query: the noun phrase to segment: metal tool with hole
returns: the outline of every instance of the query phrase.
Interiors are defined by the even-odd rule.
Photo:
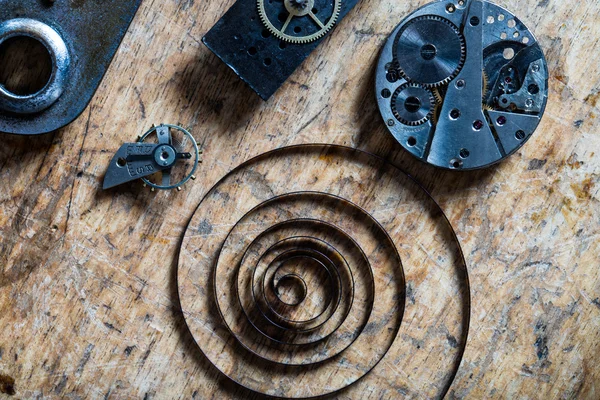
[[[0,132],[31,135],[51,132],[68,124],[78,117],[88,104],[94,94],[142,0],[123,1],[119,0],[91,1],[58,1],[21,0],[17,1],[0,1],[0,45],[11,39],[22,37],[28,37],[41,43],[47,51],[52,64],[50,78],[40,90],[34,93],[22,94],[14,93],[0,81]]]
[[[175,125],[162,124],[154,127],[138,138],[138,143],[124,143],[114,156],[109,166],[104,179],[103,189],[108,189],[129,182],[140,179],[153,190],[157,189],[168,190],[175,189],[180,190],[187,181],[195,178],[194,174],[200,161],[199,157],[200,153],[196,141],[188,130]]]
[[[548,98],[548,69],[542,50],[532,33],[518,18],[505,9],[485,0],[456,0],[431,3],[417,10],[400,23],[387,40],[378,63],[376,77],[376,93],[380,112],[394,138],[410,153],[431,165],[449,169],[478,169],[497,163],[518,150],[531,136],[541,120]]]

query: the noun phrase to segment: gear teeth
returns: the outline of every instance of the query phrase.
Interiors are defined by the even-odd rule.
[[[487,104],[486,101],[487,96],[489,92],[488,86],[489,82],[489,78],[487,74],[484,69],[484,71],[482,71],[482,109],[485,111],[493,111],[495,110],[493,106]]]
[[[434,97],[436,103],[432,113],[432,118],[431,116],[432,122],[436,125],[437,125],[441,111],[442,107],[443,99],[440,93],[438,88],[433,88],[431,91]]]
[[[414,23],[418,23],[419,21],[432,20],[443,22],[449,26],[456,34],[460,41],[461,54],[456,67],[452,74],[438,82],[432,83],[417,82],[409,77],[402,69],[398,60],[398,56],[395,50],[398,38],[395,40],[393,53],[394,59],[394,63],[401,76],[408,81],[418,83],[427,88],[432,89],[438,87],[444,86],[451,82],[461,71],[466,59],[466,41],[463,35],[457,27],[450,21],[436,15],[425,15],[423,16],[416,17],[406,22],[403,28],[398,32],[397,37],[399,37],[406,27]]]
[[[429,120],[434,116],[434,112],[436,107],[436,102],[434,94],[428,89],[422,85],[417,83],[409,82],[398,87],[392,96],[391,101],[391,107],[393,114],[398,121],[405,125],[412,126],[418,126],[423,124]],[[415,121],[409,121],[402,117],[395,106],[395,104],[399,94],[404,90],[409,87],[413,87],[422,89],[428,93],[429,97],[429,111],[424,117],[419,120]]]
[[[273,25],[266,14],[264,3],[265,0],[257,0],[258,11],[261,21],[272,35],[279,39],[289,43],[298,44],[306,44],[320,39],[326,35],[336,24],[340,13],[342,0],[335,0],[333,13],[324,28],[313,34],[306,36],[297,36],[287,35]],[[307,15],[303,17],[311,18]]]
[[[431,91],[434,97],[437,106],[442,105],[443,99],[437,87],[431,90]]]
[[[482,90],[483,98],[484,100],[487,96],[489,92],[488,88],[489,82],[489,78],[485,70],[483,70],[482,73]]]

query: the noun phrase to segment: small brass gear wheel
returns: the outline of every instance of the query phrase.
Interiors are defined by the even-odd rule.
[[[334,26],[338,19],[341,9],[342,0],[334,0],[333,10],[326,22],[322,22],[313,11],[315,4],[315,0],[283,0],[287,16],[282,24],[281,28],[277,28],[267,14],[265,7],[265,0],[257,0],[258,10],[260,18],[270,33],[279,39],[287,42],[300,44],[309,43],[319,39],[326,35]],[[319,30],[309,34],[303,35],[301,30],[297,32],[297,36],[286,33],[286,31],[289,27],[291,22],[294,18],[303,19],[317,25]]]
[[[488,87],[489,83],[489,79],[487,74],[485,70],[483,70],[482,73],[482,88],[483,98],[484,100],[487,96],[489,92],[489,88]]]
[[[440,93],[438,88],[433,88],[431,91],[434,97],[436,104],[436,106],[440,106],[443,102],[443,99],[441,94]]]
[[[483,70],[482,77],[482,109],[485,111],[493,111],[495,110],[493,106],[489,104],[487,104],[486,99],[489,92],[489,79],[487,73]]]
[[[432,114],[431,119],[434,125],[437,125],[441,111],[443,103],[443,98],[439,90],[439,88],[434,88],[430,89],[435,101],[435,106],[434,106]]]

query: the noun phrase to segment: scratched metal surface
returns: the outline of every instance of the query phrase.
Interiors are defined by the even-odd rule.
[[[101,1],[79,0],[49,2],[45,0],[0,0],[0,22],[19,17],[35,19],[49,25],[61,35],[71,55],[71,65],[64,91],[58,101],[42,112],[23,116],[0,111],[0,132],[20,134],[41,134],[53,131],[69,123],[82,113],[94,94],[126,31],[142,0],[105,0]]]
[[[600,135],[600,57],[597,22],[600,4],[592,0],[575,2],[514,0],[500,2],[531,27],[545,49],[550,71],[548,108],[537,132],[521,150],[499,165],[483,171],[460,173],[437,171],[415,160],[395,144],[380,121],[373,94],[373,71],[380,47],[397,22],[425,1],[390,2],[382,0],[363,0],[266,104],[200,43],[202,37],[234,1],[144,1],[93,101],[74,124],[53,134],[32,138],[5,136],[0,151],[0,343],[0,389],[12,387],[15,398],[115,398],[138,397],[155,398],[240,399],[253,397],[225,379],[202,357],[185,326],[177,298],[176,270],[179,246],[185,227],[197,204],[215,182],[241,162],[270,149],[296,143],[330,142],[352,146],[382,155],[417,177],[442,204],[458,234],[469,266],[472,302],[471,330],[463,363],[449,395],[458,398],[570,398],[597,399],[600,394],[600,281],[599,276],[600,242]],[[190,127],[204,152],[204,163],[196,181],[181,192],[151,193],[140,185],[102,192],[102,178],[113,151],[157,122],[179,122]],[[370,398],[372,391],[367,378],[340,398]],[[403,397],[401,388],[387,398]],[[381,363],[381,368],[395,369],[393,364]]]

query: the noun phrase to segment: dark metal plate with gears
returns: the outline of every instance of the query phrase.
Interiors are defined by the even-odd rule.
[[[101,81],[142,0],[64,1],[44,0],[0,0],[0,44],[16,37],[29,37],[42,43],[47,50],[52,63],[52,70],[49,80],[43,88],[36,93],[25,95],[12,93],[0,84],[0,132],[31,135],[51,132],[68,124],[78,117],[90,101]]]
[[[104,179],[103,189],[108,189],[129,182],[140,179],[153,190],[157,189],[168,190],[175,189],[180,190],[185,183],[191,179],[195,179],[194,174],[200,161],[200,152],[196,142],[190,132],[183,128],[175,125],[162,124],[154,127],[138,138],[137,142],[123,144],[114,156],[109,166]]]
[[[348,12],[357,4],[358,0],[238,0],[204,37],[203,41],[209,49],[221,59],[265,101],[274,93],[318,45],[321,41]]]
[[[486,167],[502,160],[519,149],[531,136],[542,118],[548,95],[548,70],[543,53],[533,34],[520,20],[507,10],[487,1],[477,0],[461,0],[430,3],[411,14],[393,31],[383,49],[377,66],[376,91],[379,108],[389,130],[397,141],[413,155],[434,166],[451,169],[474,169]]]

